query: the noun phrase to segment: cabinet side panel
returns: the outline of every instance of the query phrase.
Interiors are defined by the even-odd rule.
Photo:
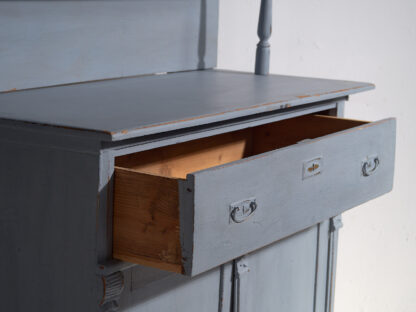
[[[0,196],[1,200],[0,219],[0,301],[4,311],[24,312],[31,311],[94,311],[97,303],[96,278],[95,274],[96,262],[95,242],[98,181],[98,156],[27,144],[7,142],[2,137],[0,141]]]

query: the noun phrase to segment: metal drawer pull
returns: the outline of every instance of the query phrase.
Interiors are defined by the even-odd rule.
[[[244,200],[233,203],[230,206],[230,220],[229,224],[232,221],[236,223],[241,223],[247,220],[247,218],[251,216],[257,208],[256,198],[250,198]]]
[[[364,176],[369,176],[373,174],[377,169],[379,165],[380,162],[378,157],[376,155],[375,157],[371,157],[363,163],[362,168],[363,177]]]

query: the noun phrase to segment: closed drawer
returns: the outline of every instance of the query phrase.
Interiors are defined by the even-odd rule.
[[[116,159],[114,201],[113,256],[118,259],[191,275],[195,275],[304,229],[391,190],[392,186],[395,144],[395,119],[389,119],[371,123],[316,115],[309,115],[265,125],[120,157]]]

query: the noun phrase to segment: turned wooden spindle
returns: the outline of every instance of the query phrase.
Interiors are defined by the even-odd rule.
[[[256,56],[255,70],[255,74],[260,75],[265,75],[269,74],[270,50],[270,44],[268,40],[270,39],[272,31],[272,0],[262,0],[261,3],[259,18],[258,27],[258,37],[261,39],[257,45]]]

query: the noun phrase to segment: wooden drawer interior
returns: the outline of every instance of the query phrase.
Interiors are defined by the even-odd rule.
[[[367,122],[319,115],[308,115],[295,118],[219,135],[137,153],[115,158],[115,167],[113,254],[114,258],[135,263],[156,267],[175,272],[183,272],[180,236],[179,209],[179,181],[186,179],[187,174],[238,160],[295,144],[306,139],[313,139],[361,125]]]
[[[266,152],[295,144],[301,140],[312,139],[361,125],[367,122],[320,115],[308,115],[251,128],[227,133],[160,148],[123,156],[117,157],[115,163],[117,167],[129,168],[139,172],[171,178],[180,178],[185,179],[187,174],[193,172],[224,164]]]

